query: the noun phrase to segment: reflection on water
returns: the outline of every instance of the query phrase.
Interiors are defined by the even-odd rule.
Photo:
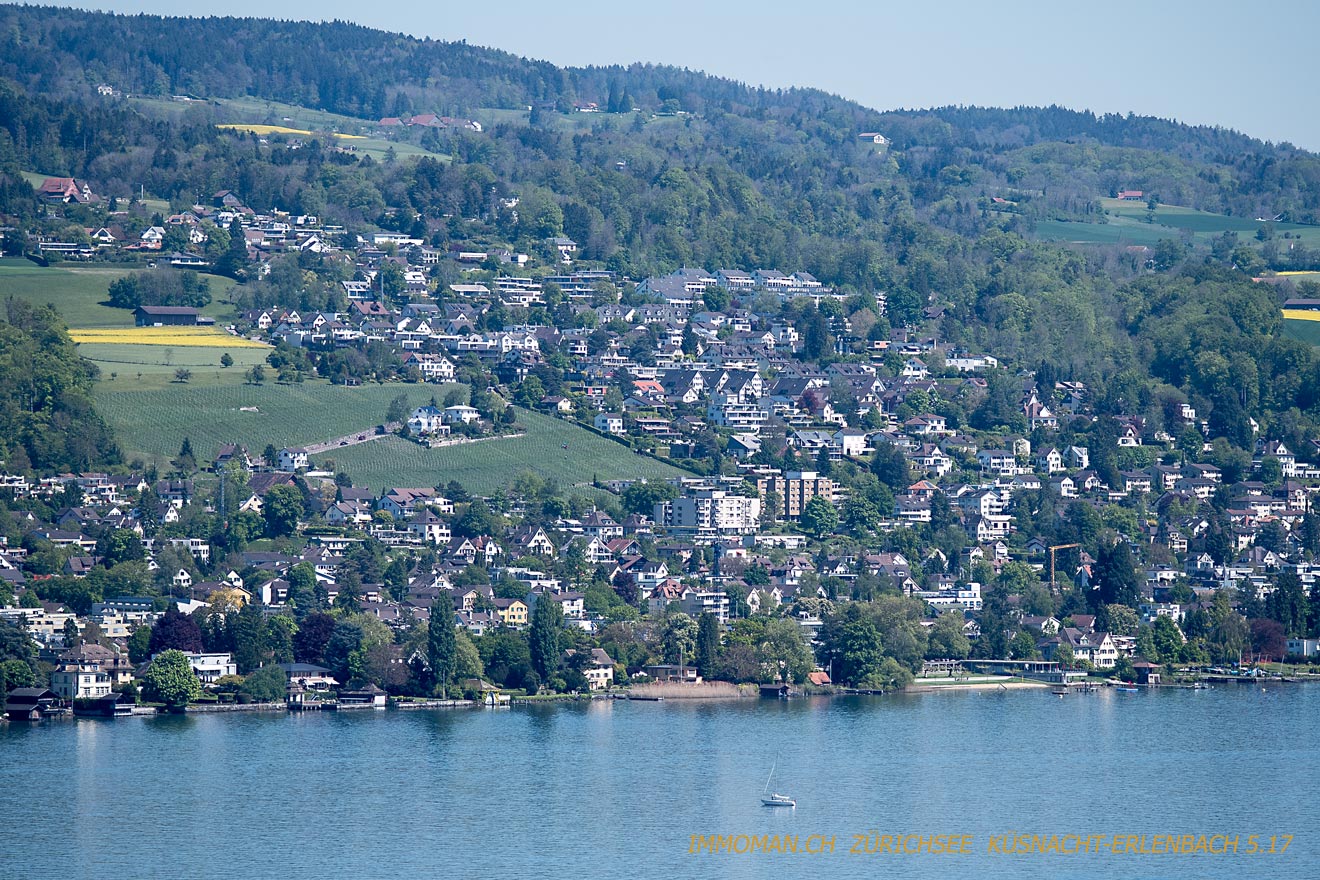
[[[1108,691],[1057,698],[1046,690],[735,702],[599,702],[478,710],[329,713],[247,713],[0,725],[0,811],[10,819],[0,877],[42,876],[54,864],[70,877],[302,878],[479,876],[620,877],[1088,877],[1109,876],[1199,878],[1301,877],[1320,860],[1309,830],[1320,825],[1320,807],[1313,790],[1320,752],[1310,730],[1320,704],[1320,688],[1300,686],[1127,694]],[[1289,855],[1255,863],[1225,858],[987,856],[986,837],[1011,831],[1047,833],[1296,833]],[[835,834],[834,857],[690,856],[691,834]],[[852,833],[975,834],[975,854],[954,862],[926,857],[848,856]],[[758,801],[773,762],[775,788],[796,798],[797,809],[765,809]]]

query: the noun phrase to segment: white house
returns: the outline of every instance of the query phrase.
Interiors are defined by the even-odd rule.
[[[480,413],[474,407],[463,405],[456,405],[454,406],[446,407],[443,412],[443,419],[445,423],[450,425],[459,423],[466,424],[480,420]]]
[[[1000,449],[986,449],[978,451],[976,457],[983,470],[1011,476],[1017,472],[1016,458],[1013,452]]]
[[[407,426],[412,434],[421,435],[442,432],[447,432],[448,428],[445,422],[444,412],[435,406],[420,406],[412,412],[407,421]]]
[[[567,264],[572,262],[573,256],[577,251],[577,243],[571,239],[560,236],[552,239],[551,244],[559,254],[561,262]]]
[[[1089,468],[1089,449],[1086,447],[1070,446],[1065,453],[1065,462],[1069,468],[1083,470]]]
[[[451,538],[450,528],[446,522],[438,517],[428,509],[423,509],[414,516],[407,524],[407,530],[423,541],[435,545],[447,544]]]
[[[1065,470],[1063,456],[1057,448],[1052,447],[1039,455],[1037,461],[1037,465],[1039,470],[1047,475],[1050,475]]]
[[[188,653],[188,660],[194,672],[205,686],[213,684],[220,678],[229,675],[237,675],[237,667],[230,653]]]
[[[865,431],[845,428],[834,433],[831,439],[831,450],[837,449],[842,456],[849,457],[861,456],[867,451],[867,435]]]
[[[433,382],[452,382],[455,377],[455,368],[453,362],[441,355],[432,353],[410,352],[404,357],[404,366],[415,366],[422,375],[425,380]]]
[[[598,430],[607,433],[617,435],[622,435],[625,433],[623,416],[615,413],[601,412],[596,415],[594,421],[594,427]]]
[[[307,468],[309,464],[309,453],[305,448],[298,447],[280,449],[278,456],[278,469],[287,472],[293,472]]]
[[[929,368],[920,358],[913,356],[905,360],[902,368],[901,375],[906,378],[926,379],[929,375]]]

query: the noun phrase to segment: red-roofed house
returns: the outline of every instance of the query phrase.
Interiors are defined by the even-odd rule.
[[[73,178],[53,177],[44,180],[38,191],[39,198],[45,203],[77,203],[82,204],[94,202],[99,200],[86,183],[80,182]]]

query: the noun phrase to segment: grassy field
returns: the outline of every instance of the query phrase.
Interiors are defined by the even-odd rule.
[[[1081,243],[1152,246],[1162,239],[1179,237],[1179,233],[1171,228],[1141,223],[1117,221],[1104,224],[1049,220],[1036,222],[1036,234],[1041,240]]]
[[[387,139],[372,137],[371,133],[377,129],[377,121],[356,118],[294,105],[248,97],[184,103],[162,98],[133,97],[131,102],[157,115],[180,117],[192,113],[197,120],[220,121],[220,126],[248,130],[259,135],[280,133],[303,137],[318,132],[333,132],[359,153],[370,155],[377,161],[384,160],[392,147],[397,157],[426,156],[442,161],[449,161],[449,156],[437,154],[407,143],[395,143]]]
[[[429,449],[396,437],[328,452],[322,458],[334,459],[336,469],[346,471],[357,485],[380,489],[392,486],[432,486],[455,479],[470,491],[486,495],[507,484],[518,474],[528,470],[567,486],[602,480],[644,478],[659,479],[686,475],[683,471],[634,452],[571,423],[519,409],[518,422],[526,427],[525,436],[485,440],[477,443]]]
[[[128,268],[58,266],[43,268],[26,259],[2,259],[0,263],[0,298],[13,296],[37,303],[50,303],[58,309],[71,327],[101,327],[132,326],[133,320],[131,312],[99,304],[106,299],[108,284],[131,272]]]
[[[1037,236],[1045,240],[1105,244],[1152,245],[1165,238],[1181,239],[1186,233],[1199,243],[1206,243],[1228,231],[1236,232],[1243,242],[1251,242],[1264,222],[1248,217],[1232,217],[1179,206],[1159,204],[1151,223],[1146,223],[1147,209],[1145,202],[1100,199],[1109,216],[1106,224],[1059,221],[1039,221],[1036,225]],[[1276,242],[1282,251],[1290,241],[1282,238],[1285,231],[1308,246],[1320,245],[1320,227],[1276,222],[1273,226]]]
[[[397,142],[382,138],[350,134],[334,133],[334,137],[345,142],[343,146],[350,147],[359,154],[369,155],[376,161],[385,161],[391,150],[398,159],[412,157],[427,157],[444,162],[451,161],[449,156],[432,152],[421,147],[407,142]],[[246,131],[262,136],[269,134],[278,134],[300,136],[313,136],[315,132],[273,125],[255,124],[220,124],[217,128],[241,131]]]
[[[110,283],[134,271],[133,267],[61,264],[45,268],[25,259],[0,259],[0,299],[10,296],[54,305],[71,328],[99,328],[132,327],[133,312],[104,305]],[[203,314],[218,318],[226,317],[232,310],[225,297],[234,283],[232,279],[208,275],[213,301],[202,310]]]
[[[238,366],[219,372],[226,382],[216,383],[209,372],[186,385],[168,383],[165,375],[156,374],[151,385],[137,383],[134,370],[120,369],[117,380],[103,379],[96,388],[96,406],[114,430],[127,456],[162,462],[176,455],[184,437],[189,437],[200,461],[214,454],[220,442],[240,442],[256,453],[273,443],[277,448],[326,440],[383,423],[390,400],[402,393],[412,406],[424,405],[433,396],[442,401],[448,386],[395,383],[354,387],[333,386],[323,380],[282,387],[271,382],[258,386],[243,384]]]
[[[367,120],[280,102],[245,96],[240,98],[222,99],[217,102],[227,115],[231,115],[239,122],[284,125],[309,131],[332,131],[353,134],[361,134],[364,128],[374,124],[374,120]]]
[[[1301,312],[1294,310],[1284,310],[1283,331],[1284,335],[1306,344],[1314,346],[1320,346],[1320,313],[1310,312]]]

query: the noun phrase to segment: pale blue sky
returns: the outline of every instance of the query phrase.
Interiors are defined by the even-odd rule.
[[[426,6],[410,3],[368,4],[338,0],[282,5],[263,0],[228,0],[220,5],[190,0],[89,0],[88,6],[122,12],[209,15],[218,14],[349,20],[388,30],[489,46],[570,66],[644,61],[671,64],[770,87],[809,86],[834,92],[878,109],[963,104],[1002,106],[1056,104],[1099,112],[1134,112],[1238,129],[1254,136],[1320,150],[1320,92],[1315,87],[1313,59],[1320,30],[1320,2],[1277,0],[1253,5],[1236,0],[1109,0],[1103,3],[971,0],[925,3],[852,0],[819,0],[815,2],[679,0],[643,5],[623,0],[464,2]]]

